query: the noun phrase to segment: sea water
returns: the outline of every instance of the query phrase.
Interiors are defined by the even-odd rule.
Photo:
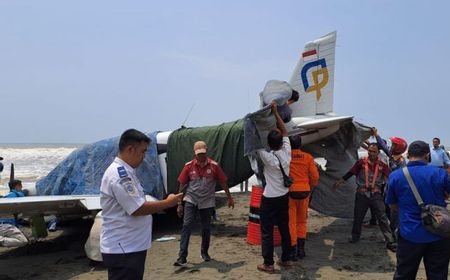
[[[6,185],[10,177],[10,167],[12,162],[14,165],[14,177],[17,179],[22,180],[24,186],[37,183],[35,182],[44,177],[71,153],[78,148],[82,146],[82,144],[29,144],[31,143],[23,144],[0,143],[0,157],[4,158],[2,162],[4,166],[4,170],[1,174],[0,185]]]

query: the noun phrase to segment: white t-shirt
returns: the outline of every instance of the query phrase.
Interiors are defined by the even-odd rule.
[[[143,205],[145,201],[145,194],[133,168],[120,158],[116,157],[114,161],[105,172],[103,176],[100,191],[100,201],[102,209],[103,222],[101,234],[100,247],[102,253],[115,254],[129,253],[147,250],[151,247],[152,227],[152,215],[140,216],[130,215]]]
[[[289,175],[289,171],[291,158],[291,148],[290,143],[288,137],[283,137],[283,143],[282,148],[276,151],[272,151],[268,152],[263,149],[258,150],[258,153],[261,159],[264,164],[264,174],[266,181],[266,185],[264,189],[263,195],[268,198],[284,196],[287,193],[289,189],[284,187],[283,177],[279,165],[280,161],[286,175]]]

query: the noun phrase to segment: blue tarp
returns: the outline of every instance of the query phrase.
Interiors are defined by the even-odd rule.
[[[99,141],[95,143],[86,145],[74,151],[45,177],[36,183],[37,195],[71,195],[94,194],[99,194],[101,181],[103,175],[105,171],[112,162],[118,153],[118,145],[120,137],[116,137]],[[156,136],[157,132],[147,134],[151,141],[144,161],[137,170],[137,174],[146,194],[149,194],[161,200],[165,193],[158,158],[156,142]]]

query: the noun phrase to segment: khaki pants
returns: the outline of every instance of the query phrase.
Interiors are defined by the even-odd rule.
[[[0,246],[9,247],[18,247],[26,245],[28,241],[24,234],[15,226],[10,224],[0,224]]]

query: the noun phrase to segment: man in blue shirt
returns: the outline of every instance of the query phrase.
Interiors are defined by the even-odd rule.
[[[389,178],[389,185],[386,202],[393,209],[399,208],[400,218],[400,226],[397,253],[397,265],[394,279],[415,279],[420,263],[423,257],[427,278],[430,279],[447,279],[450,254],[449,248],[450,244],[449,239],[434,234],[426,230],[422,224],[421,217],[421,210],[402,170],[398,169],[392,173]],[[443,206],[447,206],[444,198],[445,192],[450,193],[450,183],[448,180],[448,175],[445,170],[428,165],[430,158],[430,148],[428,144],[422,141],[416,141],[411,143],[408,149],[408,156],[409,162],[406,167],[411,175],[412,179],[416,185],[419,193],[425,204],[433,204]]]
[[[9,247],[18,247],[26,245],[28,241],[24,234],[20,230],[17,226],[17,222],[16,218],[9,218],[0,217],[0,246]],[[26,189],[22,191],[22,182],[19,180],[13,180],[9,182],[10,192],[3,198],[7,198],[24,197],[27,193]]]
[[[9,182],[10,192],[4,196],[6,197],[4,198],[11,198],[20,197],[24,197],[28,195],[28,190],[24,189],[23,190],[22,181],[20,180],[13,180]]]
[[[431,150],[431,162],[430,164],[437,167],[444,168],[450,166],[450,160],[445,150],[440,147],[440,139],[436,137],[434,138],[433,139],[433,147]]]

